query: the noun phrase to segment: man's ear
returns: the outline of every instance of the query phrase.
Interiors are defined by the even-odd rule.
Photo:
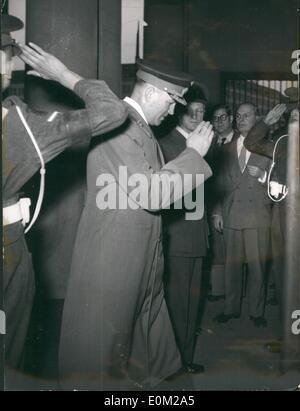
[[[144,93],[145,99],[147,102],[151,100],[152,97],[155,92],[155,88],[153,86],[149,85],[150,86],[147,86]]]
[[[230,122],[232,125],[234,118],[234,117],[231,113],[230,118]]]

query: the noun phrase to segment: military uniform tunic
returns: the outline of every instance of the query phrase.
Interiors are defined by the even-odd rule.
[[[41,167],[39,157],[27,132],[16,110],[16,105],[20,108],[34,136],[46,162],[50,161],[70,146],[118,126],[126,119],[126,108],[102,81],[82,80],[76,84],[74,91],[82,98],[86,105],[86,109],[62,113],[40,113],[34,112],[23,102],[17,97],[10,97],[3,102],[3,106],[8,110],[3,123],[3,206],[6,207],[17,202],[23,186]],[[27,249],[22,222],[20,221],[15,223],[4,226],[4,307],[7,318],[7,333],[5,339],[6,364],[14,368],[19,368],[31,312],[35,286],[31,257]]]

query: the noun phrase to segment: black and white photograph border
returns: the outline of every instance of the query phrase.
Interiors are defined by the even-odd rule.
[[[2,247],[3,267],[0,284],[0,391],[92,391],[115,392],[105,396],[105,405],[142,405],[134,396],[123,400],[121,391],[186,393],[204,391],[297,391],[300,386],[300,197],[299,154],[300,0],[56,0],[1,0],[2,158]],[[166,402],[183,401],[197,406],[197,400],[187,397],[165,397]],[[120,206],[121,196],[127,205]]]

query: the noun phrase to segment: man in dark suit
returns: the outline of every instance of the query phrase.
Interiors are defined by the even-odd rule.
[[[248,284],[247,289],[250,317],[256,327],[266,327],[266,321],[264,317],[265,283],[265,273],[269,250],[271,218],[271,202],[268,196],[265,182],[270,165],[270,160],[265,157],[256,154],[252,154],[244,147],[244,140],[249,132],[256,122],[256,108],[251,104],[243,104],[237,109],[236,122],[239,133],[232,142],[224,146],[222,163],[218,179],[218,189],[219,201],[215,213],[215,228],[224,234],[226,252],[225,273],[225,311],[214,319],[221,323],[240,316],[243,264],[247,263],[248,273]]]
[[[204,371],[204,366],[193,363],[196,335],[196,330],[201,288],[202,263],[207,251],[207,226],[206,219],[187,221],[185,217],[186,210],[178,210],[173,208],[165,213],[164,220],[166,235],[166,250],[165,248],[167,273],[166,284],[166,299],[173,327],[185,370],[189,373],[198,373]],[[189,136],[203,120],[206,102],[199,87],[193,86],[186,96],[187,107],[177,107],[179,125],[168,135],[161,139],[160,143],[166,163],[171,161],[186,149],[186,141]]]
[[[206,158],[213,171],[213,178],[209,180],[206,187],[207,193],[206,199],[209,201],[206,205],[209,212],[214,208],[215,193],[214,192],[214,182],[218,174],[219,156],[222,151],[222,146],[231,142],[234,136],[233,124],[233,116],[229,107],[223,104],[219,104],[212,109],[212,122],[215,132],[214,139],[209,152]],[[211,257],[210,278],[211,291],[207,299],[212,302],[217,301],[224,298],[225,294],[225,248],[223,235],[221,234],[213,228],[213,217],[210,216],[209,220],[210,226],[210,253]]]

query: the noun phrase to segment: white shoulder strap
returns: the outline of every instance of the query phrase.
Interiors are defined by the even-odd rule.
[[[17,105],[16,107],[17,111],[20,118],[38,154],[41,164],[40,175],[41,173],[40,188],[37,203],[33,217],[28,227],[26,228],[25,233],[28,233],[37,219],[40,212],[43,200],[45,188],[45,172],[46,174],[45,164],[42,153],[32,132],[21,110]]]
[[[273,170],[275,166],[275,159],[276,155],[277,147],[280,141],[284,138],[288,137],[287,133],[286,135],[281,136],[277,141],[275,145],[273,150],[272,163],[271,167],[268,174],[268,178],[267,182],[268,186],[268,195],[271,200],[276,203],[278,203],[284,200],[288,194],[288,188],[284,186],[281,186],[283,191],[282,194],[283,194],[281,198],[279,199],[277,199],[273,196],[271,191],[272,187],[271,177]]]

